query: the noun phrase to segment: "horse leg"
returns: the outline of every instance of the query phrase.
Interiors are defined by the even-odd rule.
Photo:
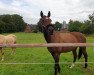
[[[15,54],[16,48],[17,47],[12,47],[12,53],[10,54]],[[18,43],[16,42],[15,40],[14,44]]]
[[[1,57],[1,61],[5,60],[4,59],[4,53],[2,48],[0,46]]]
[[[73,52],[73,55],[74,59],[72,64],[70,68],[73,68],[75,64],[77,56],[76,50],[71,51]]]
[[[55,64],[54,68],[55,72],[54,75],[58,75],[56,74],[61,72],[60,71],[59,60],[60,54],[55,54],[54,56]]]
[[[81,47],[83,55],[84,55],[85,61],[85,68],[87,68],[87,64],[88,56],[86,51],[86,47]]]
[[[12,53],[10,54],[15,54],[16,48],[14,47],[12,47]]]

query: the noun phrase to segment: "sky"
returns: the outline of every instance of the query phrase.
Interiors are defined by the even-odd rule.
[[[40,15],[40,11],[44,11],[42,12],[46,15],[47,15],[49,10],[51,13],[51,15],[52,23],[56,23],[54,22],[59,21],[61,24],[64,21],[68,22],[70,19],[75,20],[83,21],[88,19],[88,15],[93,13],[94,11],[94,0],[0,0],[0,15],[5,14],[17,14],[21,15],[26,23],[31,24],[35,24],[39,21]]]

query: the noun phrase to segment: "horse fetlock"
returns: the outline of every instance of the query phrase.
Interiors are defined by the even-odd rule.
[[[4,58],[2,58],[1,61],[4,61]]]
[[[57,75],[60,75],[60,73],[57,73]]]
[[[87,64],[86,62],[84,69],[85,67],[86,69],[88,65]]]
[[[73,62],[72,65],[71,64],[70,69],[72,69],[75,65]]]
[[[15,55],[17,53],[13,52],[12,51],[11,55]]]

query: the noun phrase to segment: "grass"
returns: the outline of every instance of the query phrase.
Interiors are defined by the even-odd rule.
[[[10,48],[7,48],[4,50],[5,54],[5,60],[2,62],[0,60],[0,63],[14,63],[14,62],[19,63],[49,63],[49,62],[53,63],[54,61],[52,57],[48,51],[46,47],[41,47],[43,48],[18,48],[16,49],[16,53],[15,55],[11,55],[11,51]],[[48,65],[50,64],[21,64],[23,65],[19,64],[14,65],[12,64],[10,65],[0,64],[0,75],[54,75],[54,65],[52,64]],[[72,64],[60,64],[61,70],[61,75],[94,75],[94,63],[92,64],[88,64],[88,68],[86,69],[82,68],[84,67],[84,64],[76,64],[74,68],[72,69],[71,69],[68,67]],[[18,40],[17,38],[17,43],[44,43],[45,41],[43,37],[43,34],[39,33],[13,33],[17,36]],[[67,52],[69,53],[62,53],[61,57],[60,58],[60,62],[72,62],[73,60],[72,52]],[[88,56],[89,62],[94,62],[94,48],[92,47],[87,47]],[[94,38],[91,36],[87,36],[87,42],[94,42]],[[77,60],[77,62],[84,61],[84,60],[82,57],[80,61]]]

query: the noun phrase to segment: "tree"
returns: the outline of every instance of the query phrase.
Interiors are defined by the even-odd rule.
[[[5,23],[2,21],[0,21],[0,33],[4,33],[6,29],[5,27]]]
[[[89,17],[89,20],[84,21],[84,23],[81,27],[81,29],[80,29],[82,33],[89,34],[90,34],[94,33],[94,13],[92,14],[91,14],[87,17]]]
[[[92,31],[94,34],[94,13],[92,14],[90,14],[89,17],[89,24]],[[88,21],[88,20],[87,19],[87,21]]]
[[[54,27],[55,25],[55,30],[58,31],[60,31],[62,27],[62,24],[57,21],[56,23],[55,21]]]
[[[25,23],[26,24],[20,15],[15,14],[13,15],[12,16],[12,23],[14,23],[15,28],[17,32],[22,31],[24,31],[25,27]]]
[[[11,32],[17,32],[24,31],[26,23],[25,25],[25,23],[23,19],[20,15],[14,14],[15,15],[11,15],[5,14],[7,15],[0,15],[0,33]]]
[[[68,24],[69,24],[68,27],[69,25],[68,30],[72,32],[75,31],[80,32],[80,28],[82,24],[81,22],[77,21],[70,20]]]

